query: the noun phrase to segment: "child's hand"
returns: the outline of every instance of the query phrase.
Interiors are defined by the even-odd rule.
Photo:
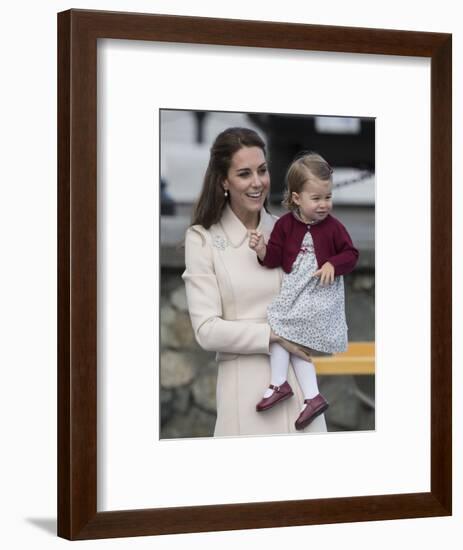
[[[333,283],[335,271],[334,266],[330,262],[326,262],[320,269],[312,275],[316,277],[320,277],[320,282],[322,286],[328,285]]]
[[[249,234],[249,247],[256,252],[256,253],[261,260],[265,257],[266,251],[266,247],[264,239],[262,233],[256,230],[251,230]]]

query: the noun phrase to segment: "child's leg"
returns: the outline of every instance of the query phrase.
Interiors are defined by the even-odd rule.
[[[295,422],[295,426],[296,430],[302,430],[310,424],[329,407],[329,404],[323,396],[319,394],[315,368],[311,361],[305,361],[291,354],[291,362],[294,368],[298,382],[303,392],[305,401],[300,413]]]
[[[319,392],[315,368],[314,364],[312,362],[306,361],[291,353],[291,361],[300,387],[303,393],[305,399],[313,399]]]
[[[270,346],[270,356],[271,378],[270,383],[275,386],[281,386],[287,379],[289,364],[289,352],[283,348],[279,343],[272,343]],[[264,394],[263,398],[269,397],[274,391],[268,387]]]

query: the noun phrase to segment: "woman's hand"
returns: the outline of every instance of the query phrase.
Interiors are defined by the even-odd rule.
[[[249,233],[249,247],[255,251],[260,260],[264,260],[266,253],[266,247],[264,239],[262,233],[256,230],[251,230]]]
[[[284,349],[290,353],[295,355],[305,361],[312,361],[311,350],[303,346],[289,341],[277,335],[271,331],[270,340],[271,344],[273,342],[279,343]],[[272,341],[272,337],[277,338]]]
[[[322,286],[328,285],[333,283],[335,271],[334,266],[330,262],[326,262],[322,267],[313,274],[314,277],[320,277],[320,282]]]

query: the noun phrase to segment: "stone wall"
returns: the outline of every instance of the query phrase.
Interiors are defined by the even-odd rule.
[[[161,438],[204,437],[212,436],[215,422],[216,398],[215,394],[217,370],[214,353],[206,352],[199,347],[195,341],[187,309],[185,290],[180,270],[164,268],[161,272],[160,331],[160,382]],[[326,416],[329,431],[358,430],[374,429],[374,376],[319,376],[319,387],[330,403]],[[352,274],[345,278],[347,320],[349,328],[349,340],[354,341],[374,341],[375,328],[374,299],[374,271],[364,270]]]

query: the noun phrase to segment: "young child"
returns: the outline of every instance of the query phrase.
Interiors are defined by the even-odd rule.
[[[312,351],[331,353],[344,352],[347,348],[347,327],[345,319],[343,275],[353,271],[359,255],[345,227],[330,214],[332,207],[332,167],[317,153],[305,153],[294,161],[289,168],[286,178],[287,188],[284,205],[290,210],[276,222],[267,245],[259,232],[251,231],[249,245],[256,253],[260,263],[269,268],[281,267],[285,271],[280,292],[268,308],[268,321],[273,332],[285,339],[301,345]],[[294,425],[297,430],[302,430],[328,408],[328,403],[318,390],[315,368],[311,360],[305,361],[286,351],[278,342],[270,345],[271,384],[256,407],[256,411],[263,411],[292,396],[293,392],[287,381],[289,362],[293,365],[298,382],[304,395],[304,406]]]

